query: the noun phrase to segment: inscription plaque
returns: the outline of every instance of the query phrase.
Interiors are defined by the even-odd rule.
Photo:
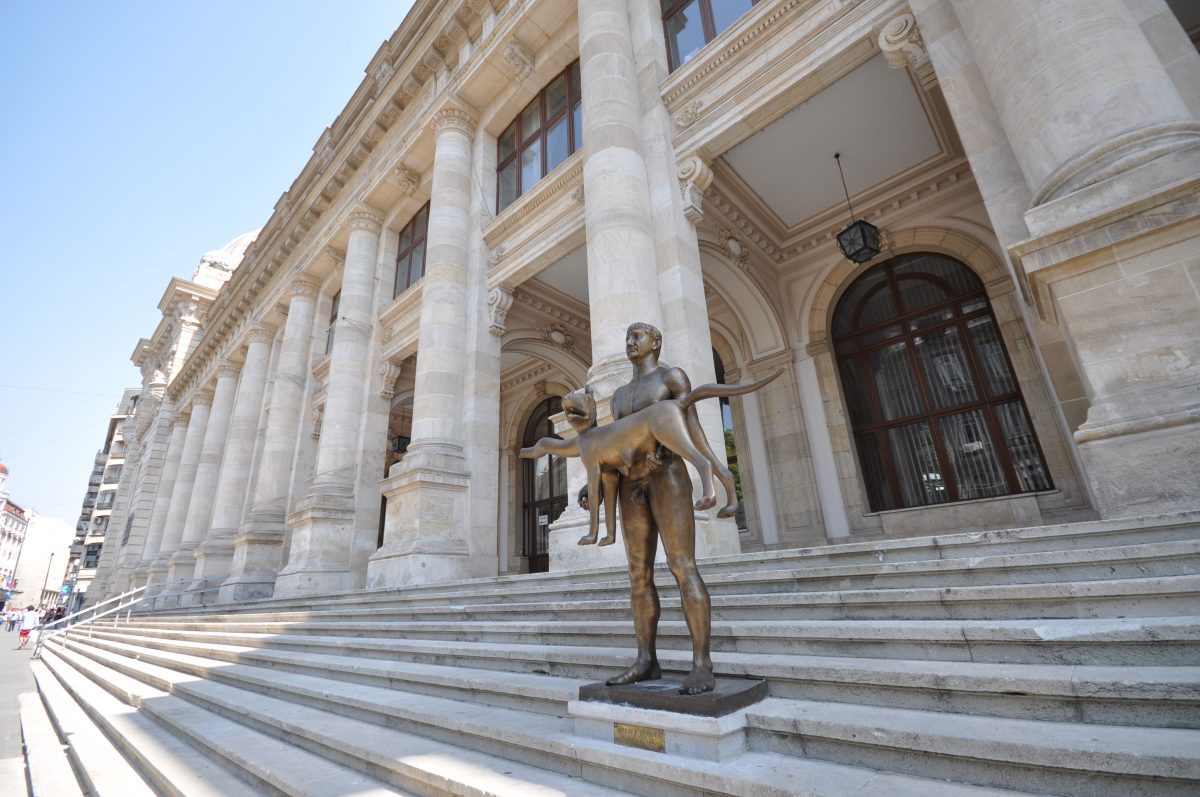
[[[613,741],[617,744],[658,752],[665,752],[665,733],[663,729],[617,722],[613,727]]]

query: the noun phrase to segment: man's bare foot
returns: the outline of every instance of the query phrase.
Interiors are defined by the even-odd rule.
[[[577,545],[587,545],[594,544],[597,539],[597,535],[593,534],[588,534],[578,540]]]
[[[637,661],[626,671],[605,681],[606,685],[610,686],[625,685],[650,680],[656,680],[661,678],[661,668],[656,660],[649,661]]]
[[[616,539],[615,535],[613,536],[607,536],[599,542],[599,546],[605,546],[610,545],[615,543]]]
[[[701,665],[695,665],[692,670],[682,683],[679,692],[680,694],[691,695],[712,691],[715,687],[715,678],[710,665],[706,667]]]

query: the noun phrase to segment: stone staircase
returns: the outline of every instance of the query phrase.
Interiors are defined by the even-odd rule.
[[[623,746],[581,734],[571,713],[579,686],[618,672],[632,657],[626,574],[610,568],[562,575],[503,577],[454,584],[165,612],[80,629],[47,645],[35,669],[43,701],[82,773],[121,769],[110,781],[137,779],[137,789],[88,783],[92,794],[249,795],[681,795],[810,795],[822,797],[963,797],[1022,793],[1098,797],[1195,796],[1200,785],[1200,513],[769,552],[707,560],[701,566],[713,597],[713,657],[719,673],[767,678],[770,697],[746,710],[745,750],[721,761]],[[686,670],[690,650],[673,581],[664,569],[658,579],[664,600],[658,652],[665,668]]]

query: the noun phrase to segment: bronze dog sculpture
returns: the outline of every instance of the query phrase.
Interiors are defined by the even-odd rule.
[[[743,395],[759,389],[778,377],[780,370],[759,381],[743,385],[705,384],[677,399],[663,400],[604,426],[597,426],[594,395],[589,385],[568,395],[561,400],[567,420],[577,434],[571,441],[544,437],[534,445],[521,450],[520,457],[533,458],[548,454],[566,457],[580,456],[587,473],[588,495],[603,495],[606,535],[599,545],[613,544],[616,538],[616,499],[619,475],[627,475],[633,465],[655,455],[655,451],[660,445],[674,452],[697,468],[704,495],[693,506],[700,511],[717,505],[713,476],[714,467],[728,496],[727,504],[719,512],[719,517],[731,517],[737,510],[737,497],[732,475],[725,464],[708,459],[693,440],[687,418],[687,410],[699,400]],[[599,501],[591,500],[589,504],[589,533],[577,542],[581,545],[596,543],[599,529]]]

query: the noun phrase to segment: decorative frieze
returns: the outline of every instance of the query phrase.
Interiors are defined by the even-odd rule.
[[[512,292],[500,285],[491,290],[488,296],[489,332],[498,337],[502,336],[506,331],[506,318],[514,298]]]
[[[688,220],[694,225],[699,224],[703,217],[703,201],[704,193],[713,182],[713,173],[710,167],[697,155],[693,155],[686,158],[678,167],[677,173],[683,201],[683,211]]]
[[[523,81],[532,73],[534,66],[534,57],[527,48],[517,40],[514,39],[507,44],[503,52],[503,57],[506,63],[513,68],[516,77],[519,81]]]

